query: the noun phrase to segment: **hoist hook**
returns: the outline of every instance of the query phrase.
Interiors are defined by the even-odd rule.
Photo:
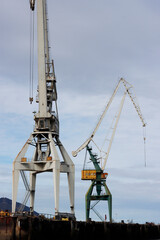
[[[31,105],[33,101],[33,97],[29,97],[29,101]]]
[[[35,0],[30,0],[30,7],[32,11],[34,11],[35,5]]]

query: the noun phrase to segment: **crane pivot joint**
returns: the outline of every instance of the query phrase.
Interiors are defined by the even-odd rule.
[[[76,151],[72,151],[72,156],[75,157],[77,156],[77,152]]]

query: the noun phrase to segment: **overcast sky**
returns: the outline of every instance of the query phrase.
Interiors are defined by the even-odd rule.
[[[89,136],[120,78],[124,78],[133,85],[135,90],[142,113],[147,123],[146,154],[147,167],[144,167],[144,149],[142,124],[127,96],[106,167],[108,174],[107,184],[112,194],[113,202],[113,217],[115,221],[126,220],[137,222],[151,222],[160,223],[160,151],[159,147],[160,125],[159,121],[160,117],[160,84],[159,80],[160,72],[160,4],[159,0],[76,0],[63,0],[59,1],[53,0],[48,0],[49,33],[51,58],[54,58],[58,92],[58,101],[60,120],[60,138],[69,153],[79,147]],[[12,170],[12,162],[28,138],[33,129],[34,123],[32,111],[37,110],[37,103],[29,104],[29,63],[30,9],[28,0],[13,0],[9,2],[5,0],[1,0],[0,17],[0,80],[1,84],[0,91],[0,107],[1,135],[0,142],[1,146],[0,157],[0,195],[11,198]],[[35,209],[39,212],[53,213],[54,206],[52,173],[38,175]],[[81,181],[80,176],[84,158],[84,150],[74,160],[76,171],[76,182],[75,207],[77,219],[85,220],[85,207],[84,201],[90,182]],[[68,211],[68,195],[65,176],[62,176],[60,192],[61,196],[60,211]],[[35,64],[34,81],[34,99],[36,95],[37,77],[37,68]],[[114,103],[114,110],[116,106],[122,95],[120,91]],[[108,121],[112,121],[114,115],[108,114]],[[18,199],[20,202],[23,198],[19,193]],[[35,60],[37,47],[35,42]],[[103,215],[105,205],[101,209]],[[97,219],[93,213],[93,219]]]

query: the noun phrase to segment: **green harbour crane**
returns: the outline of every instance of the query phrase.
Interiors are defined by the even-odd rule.
[[[77,150],[72,152],[72,156],[76,157],[79,152],[86,148],[86,153],[88,153],[91,161],[94,168],[90,169],[87,169],[84,163],[84,169],[83,167],[81,179],[84,180],[91,180],[91,184],[85,196],[86,219],[87,222],[90,218],[90,210],[92,209],[97,215],[102,221],[103,219],[99,213],[94,208],[99,201],[107,201],[108,203],[109,217],[109,221],[112,222],[112,195],[106,183],[106,179],[108,175],[105,171],[106,164],[108,159],[112,144],[123,107],[126,95],[128,95],[142,123],[142,127],[146,127],[146,124],[143,117],[138,103],[135,94],[130,90],[134,88],[133,87],[132,85],[122,78],[121,78],[118,83],[115,89],[100,118],[94,130],[90,136]],[[93,139],[101,124],[114,98],[121,84],[123,84],[123,85],[125,89],[124,94],[120,103],[118,114],[117,114],[112,133],[111,138],[109,142],[108,148],[103,158],[103,163],[102,161],[102,157],[98,157],[98,155],[94,153],[93,154],[92,148],[90,145],[91,142],[95,143]],[[90,205],[93,200],[94,202],[93,206]],[[144,143],[146,139],[144,135]],[[101,159],[101,163],[100,165],[100,161]]]

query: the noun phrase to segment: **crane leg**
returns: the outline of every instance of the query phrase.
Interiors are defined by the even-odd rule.
[[[111,223],[112,221],[112,195],[109,195],[108,199],[108,203],[109,215],[109,219]]]
[[[107,196],[108,194],[108,203],[109,217],[110,222],[112,222],[112,195],[109,190],[109,189],[106,184],[105,182],[103,183],[105,190]]]
[[[13,169],[13,173],[12,188],[12,212],[15,213],[16,211],[16,205],[17,195],[18,189],[19,175],[19,170]]]
[[[94,180],[89,188],[87,194],[86,192],[85,200],[86,214],[86,221],[90,220],[89,219],[90,213],[90,209],[91,197],[94,185]]]
[[[13,167],[12,176],[13,177],[12,184],[12,212],[15,213],[16,209],[16,205],[18,189],[19,177],[20,170],[21,170],[19,166],[21,163],[21,159],[24,158],[25,155],[27,151],[29,144],[32,140],[33,139],[32,134],[31,134],[29,138],[24,145],[21,150],[18,154],[13,163]]]
[[[70,204],[71,213],[74,214],[74,172],[69,172],[71,173],[67,173],[68,182],[69,190]]]
[[[36,173],[31,172],[30,175],[30,194],[31,192],[30,197],[30,208],[31,214],[34,210],[34,207],[35,193],[36,177]]]
[[[71,213],[74,214],[74,197],[75,183],[74,185],[75,181],[75,168],[73,163],[71,159],[61,142],[58,140],[59,145],[58,145],[64,161],[69,167],[69,172],[67,174],[69,190],[70,204]]]
[[[52,137],[51,133],[49,136],[50,142],[51,155],[53,160],[53,174],[54,186],[54,190],[55,206],[55,214],[57,215],[59,211],[59,196],[60,180],[60,161],[57,150],[56,149],[55,144],[52,138]]]

